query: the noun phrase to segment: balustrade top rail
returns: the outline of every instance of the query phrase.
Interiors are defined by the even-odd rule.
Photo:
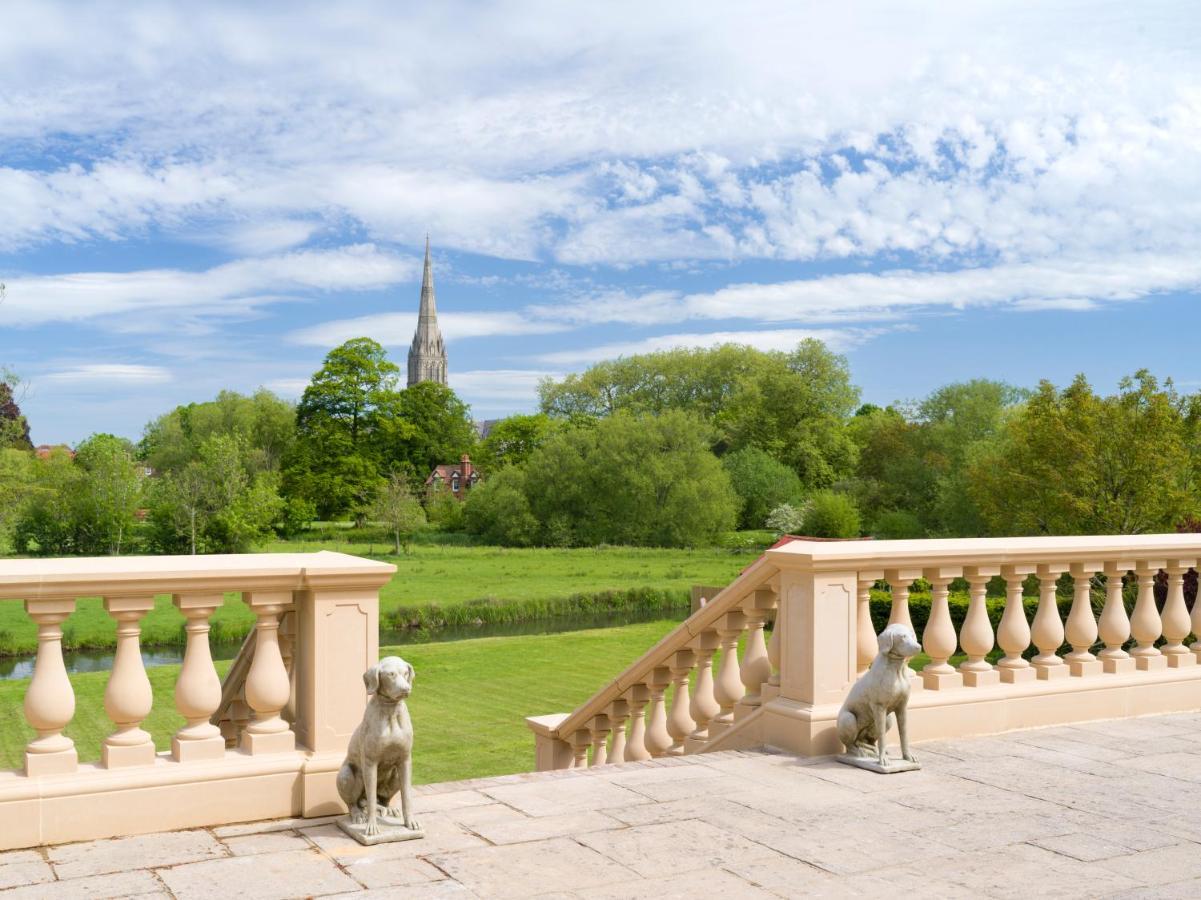
[[[0,561],[0,599],[26,600],[59,597],[148,593],[158,594],[204,591],[302,590],[336,579],[339,584],[352,584],[358,574],[371,584],[377,583],[380,576],[396,571],[393,565],[330,551],[308,553],[139,556],[51,559],[21,559]]]
[[[1077,563],[1159,559],[1201,555],[1201,534],[1157,534],[1145,535],[889,540],[866,542],[820,542],[797,540],[766,552],[766,556],[781,568],[801,566],[820,571],[949,565],[982,565],[1035,564],[1069,559]]]

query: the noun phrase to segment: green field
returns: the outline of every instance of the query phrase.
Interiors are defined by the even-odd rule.
[[[672,620],[558,634],[494,638],[381,648],[381,655],[401,655],[415,666],[417,675],[409,704],[417,740],[414,762],[415,780],[422,783],[530,771],[533,767],[533,737],[524,724],[524,716],[572,711],[679,623]],[[75,740],[81,761],[98,760],[101,740],[113,729],[103,711],[103,695],[108,673],[90,673],[71,676],[76,695],[76,714],[66,733]],[[28,680],[0,681],[0,768],[19,768],[23,763],[23,747],[34,734],[24,721],[22,707]],[[160,750],[169,749],[171,736],[184,722],[174,711],[173,692],[179,666],[162,666],[147,670],[154,690],[154,709],[144,724]],[[230,663],[221,662],[217,668],[223,676]]]
[[[402,607],[454,606],[481,599],[513,603],[517,613],[539,601],[598,591],[651,588],[685,591],[693,584],[726,584],[756,557],[754,553],[724,549],[678,550],[610,547],[590,549],[514,549],[486,546],[415,545],[409,555],[376,554],[372,557],[397,564],[398,574],[381,590],[381,622],[390,621],[390,613]],[[64,625],[64,644],[69,648],[104,648],[114,646],[115,624],[96,598],[84,598]],[[0,656],[36,651],[36,629],[18,601],[0,601]],[[144,645],[182,643],[184,617],[162,596],[142,623]],[[213,617],[213,640],[237,640],[250,629],[254,618],[237,596],[232,594]],[[370,547],[360,543],[328,542],[278,542],[269,549],[276,552],[329,549],[363,555]]]

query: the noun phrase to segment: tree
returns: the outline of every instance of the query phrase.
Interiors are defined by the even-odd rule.
[[[387,408],[386,425],[381,431],[377,458],[385,465],[404,469],[414,478],[424,478],[436,465],[458,461],[463,453],[470,453],[475,446],[476,434],[468,408],[449,387],[435,382],[420,382],[400,392]]]
[[[1002,441],[970,462],[969,489],[992,533],[999,534],[1129,534],[1169,531],[1199,510],[1195,497],[1197,429],[1192,403],[1180,399],[1169,381],[1161,387],[1149,372],[1143,370],[1121,381],[1118,393],[1104,398],[1096,394],[1082,374],[1062,392],[1044,380],[1024,408],[1007,424]]]
[[[819,491],[812,496],[803,520],[803,529],[806,536],[829,538],[853,538],[860,536],[860,520],[859,513],[852,499],[848,496],[830,491]]]
[[[80,552],[100,551],[113,555],[120,554],[128,532],[135,522],[135,513],[141,504],[143,492],[142,475],[136,460],[133,446],[129,441],[110,434],[96,434],[81,443],[76,452],[75,464],[83,470],[78,505],[81,531],[86,537],[86,545],[78,548]]]
[[[63,450],[54,450],[46,459],[35,460],[33,480],[13,527],[12,545],[18,553],[32,553],[43,556],[80,554],[83,542],[80,535],[78,502],[83,471],[75,465],[69,453]]]
[[[239,438],[248,448],[252,465],[259,470],[276,471],[295,440],[296,412],[295,405],[262,388],[249,397],[232,391],[221,391],[214,401],[179,406],[146,425],[141,444],[141,455],[159,473],[177,471],[198,457],[200,447],[210,436],[223,435]]]
[[[333,429],[345,436],[351,449],[357,449],[361,438],[369,436],[380,408],[394,392],[398,379],[399,368],[387,359],[384,347],[369,338],[355,338],[332,350],[305,390],[297,411],[297,426],[302,434],[307,435]]]
[[[465,518],[468,531],[479,536],[488,543],[509,546],[529,546],[539,542],[541,527],[531,511],[525,492],[526,468],[517,464],[501,468],[471,491],[465,505]]]
[[[797,504],[804,492],[799,478],[793,470],[778,461],[766,452],[754,447],[746,447],[728,454],[722,458],[722,464],[740,501],[738,527],[755,529],[764,527],[768,516],[772,510],[784,504]]]
[[[19,382],[15,375],[0,368],[0,449],[9,448],[20,450],[32,450],[33,446],[30,437],[29,425],[26,418],[22,413],[16,399],[16,388]]]
[[[426,522],[425,513],[419,501],[413,495],[405,478],[397,474],[392,474],[380,488],[370,513],[374,519],[385,522],[394,537],[396,554],[401,553],[402,539],[407,553],[409,540],[414,532]]]
[[[38,464],[36,457],[29,451],[8,448],[0,450],[0,499],[0,540],[0,544],[5,543],[27,500],[36,487],[36,471]]]
[[[510,465],[519,465],[525,462],[534,451],[540,447],[556,428],[556,421],[544,413],[530,415],[513,415],[495,423],[478,448],[476,462],[481,470],[491,473]]]

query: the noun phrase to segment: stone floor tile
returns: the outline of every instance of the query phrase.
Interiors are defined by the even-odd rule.
[[[748,807],[734,802],[729,798],[717,798],[696,798],[656,803],[646,803],[633,806],[609,808],[601,810],[601,814],[628,825],[640,825],[689,819],[713,818],[717,819],[730,818],[747,815]]]
[[[0,892],[0,897],[4,900],[91,900],[112,900],[116,898],[152,896],[163,891],[163,885],[152,872],[144,870],[134,870],[31,885]]]
[[[332,860],[313,849],[227,858],[193,863],[156,870],[171,892],[180,900],[207,900],[214,897],[235,897],[239,900],[280,900],[351,891],[358,887],[357,883],[339,869]]]
[[[665,870],[675,872],[718,867],[734,861],[748,862],[780,860],[778,852],[700,819],[634,827],[575,836],[579,842],[630,868],[646,878],[665,874]]]
[[[82,876],[174,865],[225,856],[226,850],[211,834],[202,830],[167,832],[62,845],[48,848],[48,857],[60,879],[78,878]]]
[[[233,855],[238,856],[306,849],[310,846],[307,840],[294,832],[268,832],[227,838],[223,841]]]
[[[1197,771],[1197,752],[1190,753],[1176,752],[1167,753],[1153,752],[1130,757],[1116,763],[1114,767],[1124,774],[1130,769],[1135,769],[1193,783],[1201,782],[1201,772]]]
[[[1111,893],[1102,895],[1108,900],[1195,900],[1201,896],[1201,879],[1190,879],[1185,881],[1166,884],[1159,884]]]
[[[492,844],[510,844],[577,835],[626,827],[624,823],[608,815],[597,812],[582,812],[551,816],[530,817],[521,816],[513,820],[497,820],[469,825],[472,831]],[[633,809],[643,809],[639,806]]]
[[[474,899],[480,897],[457,882],[449,880],[442,881],[359,891],[322,896],[322,900],[371,900],[387,898],[391,900],[435,900],[466,898]]]
[[[587,900],[644,900],[650,896],[658,900],[694,900],[699,897],[720,897],[724,900],[768,900],[776,895],[728,871],[715,868],[651,878],[643,878],[624,883],[577,889],[576,895]]]
[[[45,859],[44,855],[38,849],[26,849],[0,852],[0,866],[9,865],[19,863],[37,862]]]
[[[51,867],[43,860],[39,858],[33,861],[21,862],[0,865],[0,889],[15,887],[53,881],[55,877]]]
[[[1166,884],[1190,879],[1201,878],[1201,846],[1190,842],[1172,846],[1142,851],[1129,855],[1098,861],[1096,865],[1145,885]]]
[[[705,773],[694,778],[669,780],[661,782],[650,780],[638,784],[622,783],[623,786],[657,802],[662,802],[699,797],[737,796],[749,790],[763,786],[739,777],[701,770]]]
[[[1063,835],[1031,839],[1029,843],[1047,850],[1084,862],[1093,862],[1138,852],[1122,844],[1109,841],[1088,833],[1075,833]]]
[[[314,827],[335,821],[340,816],[328,816],[309,818],[290,818],[275,820],[268,820],[215,827],[210,830],[219,838],[221,838],[276,831],[287,831],[305,827]]]
[[[575,777],[556,780],[507,785],[483,789],[485,793],[494,799],[532,816],[554,815],[563,813],[652,802],[645,796],[600,777]]]
[[[420,859],[412,858],[390,858],[373,855],[367,855],[351,861],[345,865],[345,871],[358,882],[371,889],[417,885],[444,880],[447,876],[434,866]]]
[[[457,790],[425,795],[418,793],[412,797],[416,813],[420,814],[485,805],[495,803],[493,799],[476,790]]]
[[[590,848],[565,837],[542,841],[494,847],[485,847],[432,856],[428,860],[473,892],[483,897],[528,897],[559,891],[573,892],[582,887],[620,883],[635,879],[636,873]]]
[[[1053,896],[1057,898],[1078,898],[1090,900],[1100,895],[1133,888],[1145,883],[1117,873],[1106,874],[1097,868],[1107,863],[1084,863],[1029,844],[1016,844],[994,850],[958,854],[950,858],[931,863],[927,868],[934,876],[960,885],[974,896],[994,897],[1000,900],[1024,900],[1032,896]]]
[[[380,859],[412,858],[485,845],[483,840],[446,818],[444,814],[435,814],[419,820],[426,836],[422,839],[380,844],[373,846],[363,846],[332,824],[310,829],[302,829],[301,834],[343,865],[368,856]]]
[[[461,807],[444,811],[438,814],[439,818],[444,818],[459,825],[468,831],[477,833],[480,826],[516,821],[528,821],[531,817],[504,804],[494,802],[481,806]]]
[[[790,858],[785,858],[766,862],[733,861],[723,867],[737,875],[745,881],[781,897],[791,898],[816,896],[827,897],[845,897],[860,896],[841,890],[842,879],[806,863]]]
[[[935,777],[929,771],[924,769],[885,776],[852,766],[839,763],[831,759],[826,759],[806,768],[805,772],[814,777],[862,793],[870,793],[883,792],[894,793],[899,790],[919,789]],[[918,755],[918,750],[915,746],[914,752]],[[895,755],[899,758],[899,752]]]

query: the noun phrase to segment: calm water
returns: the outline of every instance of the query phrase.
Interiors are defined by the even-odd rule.
[[[557,633],[584,629],[616,626],[664,619],[663,613],[612,613],[586,616],[568,616],[505,624],[448,627],[431,630],[385,630],[380,633],[380,646],[452,641],[486,637]],[[80,650],[63,652],[68,673],[81,673],[110,670],[112,666],[113,654],[112,650]],[[32,677],[34,656],[26,656],[0,657],[0,680],[16,680]],[[146,667],[180,664],[183,658],[183,646],[152,647],[143,651],[142,658]],[[233,659],[241,646],[237,643],[211,643],[212,657],[217,660]]]

